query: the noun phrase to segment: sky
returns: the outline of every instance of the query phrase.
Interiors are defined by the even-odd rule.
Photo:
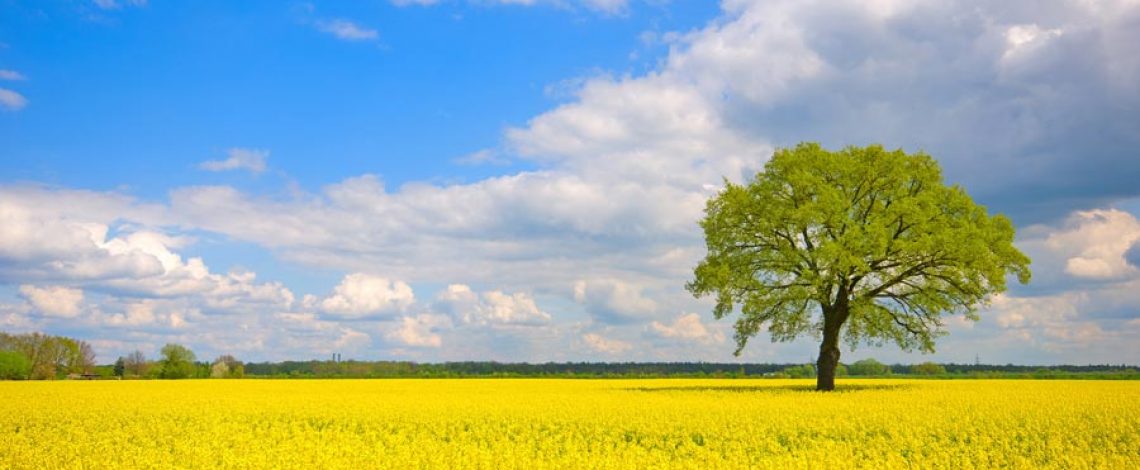
[[[775,149],[810,140],[831,148],[873,144],[929,153],[941,163],[947,183],[962,185],[977,202],[1012,219],[1018,230],[1016,245],[1033,259],[1033,282],[994,296],[975,322],[951,316],[934,354],[901,351],[894,345],[843,347],[843,359],[1040,364],[1140,364],[1140,1],[972,1],[409,0],[342,2],[104,0],[0,1],[0,331],[40,331],[88,340],[103,364],[137,349],[152,356],[168,341],[187,345],[205,360],[227,353],[246,361],[342,358],[408,360],[809,362],[819,350],[816,337],[774,344],[763,333],[733,357],[732,319],[714,320],[711,300],[693,298],[684,288],[705,249],[698,221],[725,181],[742,182],[757,174]]]

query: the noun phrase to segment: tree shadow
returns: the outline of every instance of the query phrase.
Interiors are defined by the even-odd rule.
[[[802,393],[809,392],[816,393],[815,385],[735,385],[719,386],[695,385],[690,386],[646,387],[630,387],[623,390],[645,392],[716,392],[739,393]],[[843,393],[865,391],[901,390],[912,388],[911,384],[842,384],[836,384],[835,390],[829,393]]]

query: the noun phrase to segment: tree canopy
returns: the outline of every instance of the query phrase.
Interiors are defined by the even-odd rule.
[[[195,364],[196,356],[192,351],[184,346],[172,343],[168,343],[160,351],[162,357],[161,364],[162,367],[161,378],[174,379],[187,378],[193,376],[195,372]]]
[[[977,321],[976,309],[994,293],[1006,291],[1006,275],[1013,274],[1024,284],[1030,279],[1029,259],[1013,246],[1015,231],[1011,221],[1002,215],[991,216],[958,185],[944,185],[938,163],[927,154],[889,151],[877,145],[830,151],[814,143],[802,143],[793,148],[778,150],[754,178],[744,184],[726,183],[726,188],[708,202],[702,222],[708,253],[695,269],[695,278],[686,286],[696,296],[715,296],[714,317],[721,319],[740,309],[735,326],[736,354],[765,326],[773,341],[788,341],[804,334],[822,335],[817,389],[832,390],[839,357],[838,341],[841,337],[851,344],[893,342],[904,350],[934,351],[934,339],[945,333],[943,315],[960,314]]]

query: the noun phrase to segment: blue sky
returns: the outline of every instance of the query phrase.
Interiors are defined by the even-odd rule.
[[[182,342],[206,357],[227,353],[249,360],[343,356],[422,360],[628,360],[801,361],[814,355],[813,339],[774,344],[758,337],[739,359],[732,356],[731,323],[712,319],[708,300],[691,299],[682,287],[704,250],[696,221],[723,178],[741,182],[761,167],[774,148],[812,139],[833,147],[873,143],[929,152],[941,161],[948,180],[968,188],[979,202],[1010,216],[1019,227],[1018,245],[1033,257],[1035,281],[994,299],[978,323],[951,320],[933,358],[874,346],[844,351],[845,359],[924,360],[1047,363],[1136,362],[1140,276],[1133,245],[1140,237],[1137,145],[1140,141],[1140,7],[1131,2],[807,1],[547,1],[199,2],[77,1],[3,2],[0,29],[0,330],[62,333],[91,340],[102,362],[137,348],[152,354],[167,341]]]
[[[666,6],[632,5],[617,16],[578,7],[500,8],[459,3],[428,8],[395,6],[384,2],[336,2],[328,4],[265,2],[169,2],[104,9],[80,2],[17,2],[3,18],[5,65],[35,79],[20,84],[25,96],[36,96],[35,104],[5,123],[3,138],[20,158],[4,159],[4,173],[27,180],[102,189],[129,187],[137,196],[162,197],[170,186],[212,182],[190,171],[206,155],[219,155],[233,146],[273,149],[273,167],[308,189],[361,173],[381,173],[389,184],[426,180],[467,180],[503,170],[457,166],[454,159],[497,144],[504,127],[521,124],[563,98],[557,91],[560,82],[600,73],[637,73],[653,66],[665,49],[642,41],[642,32],[693,28],[714,17],[718,9],[701,1]],[[252,182],[217,174],[214,182],[271,186],[279,181]],[[339,37],[332,27],[357,28],[365,38]]]

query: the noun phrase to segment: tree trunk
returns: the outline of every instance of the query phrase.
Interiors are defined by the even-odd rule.
[[[823,338],[817,363],[817,391],[832,391],[835,387],[835,376],[840,357],[839,338],[840,327],[846,316],[844,312],[833,311],[825,313]]]

